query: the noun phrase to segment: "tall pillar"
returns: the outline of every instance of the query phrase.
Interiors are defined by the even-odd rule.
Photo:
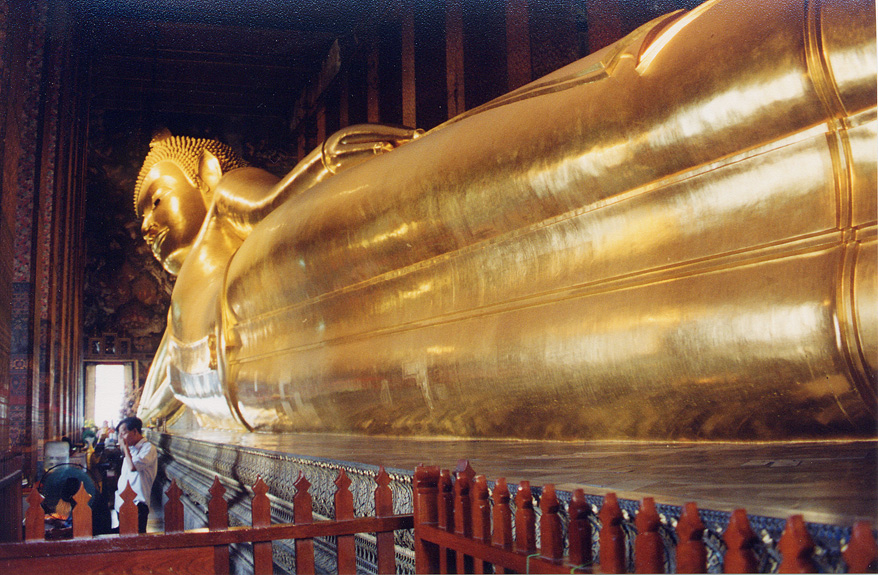
[[[464,112],[466,108],[465,103],[463,30],[461,0],[447,0],[446,7],[446,54],[448,118],[452,118]]]
[[[10,364],[9,426],[11,449],[25,453],[25,470],[29,475],[33,472],[43,440],[43,410],[40,405],[47,399],[40,389],[39,329],[41,294],[36,292],[39,263],[35,257],[40,247],[38,241],[40,200],[39,189],[40,151],[39,147],[41,87],[44,80],[44,46],[48,13],[47,1],[30,3],[11,1],[8,62],[9,92],[5,122],[5,139],[2,188],[14,205],[12,229],[13,253]]]
[[[414,12],[411,4],[407,3],[401,13],[401,57],[402,63],[401,67],[402,83],[402,122],[404,126],[416,127],[416,116],[415,63]]]
[[[315,117],[318,145],[326,140],[326,112],[327,114],[325,103],[321,101],[315,113]]]
[[[622,38],[621,0],[585,0],[588,29],[588,43],[589,53],[594,52]]]
[[[369,46],[367,54],[366,70],[367,90],[367,121],[370,123],[377,123],[381,121],[380,112],[379,71],[379,54],[377,32],[373,37],[369,39]]]
[[[9,75],[9,57],[12,52],[11,47],[13,36],[10,32],[14,21],[8,0],[0,0],[0,28],[4,32],[0,52],[3,56],[0,60],[0,105],[0,177],[3,181],[0,185],[0,460],[4,460],[11,455],[10,430],[11,407],[10,402],[11,337],[12,317],[13,283],[13,266],[14,262],[13,235],[16,203],[12,188],[5,187],[6,180],[5,151],[6,131],[10,89]]]
[[[339,92],[338,109],[339,129],[350,125],[349,105],[350,95],[350,75],[349,68],[345,67],[342,71],[339,80]]]
[[[32,2],[12,0],[0,4],[0,19],[6,30],[5,41],[0,47],[4,63],[0,123],[3,143],[0,167],[2,171],[0,236],[7,251],[0,258],[0,291],[10,287],[8,315],[0,319],[0,359],[8,369],[7,394],[1,388],[0,415],[3,419],[4,450],[23,453],[25,475],[33,476],[45,440],[74,432],[81,422],[79,375],[81,340],[80,313],[83,264],[81,234],[84,195],[83,166],[85,139],[81,127],[83,114],[77,103],[84,101],[74,83],[77,78],[71,60],[71,39],[66,2],[51,0]],[[8,332],[8,353],[2,348]],[[79,204],[74,210],[68,206],[71,202]]]
[[[528,0],[507,0],[506,7],[506,30],[507,52],[508,87],[510,91],[518,88],[530,82],[532,77]]]

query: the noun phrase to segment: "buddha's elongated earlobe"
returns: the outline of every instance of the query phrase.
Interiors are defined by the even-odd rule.
[[[206,149],[201,152],[198,164],[198,174],[203,187],[202,192],[208,201],[211,197],[223,174],[223,171],[219,159],[212,153]]]

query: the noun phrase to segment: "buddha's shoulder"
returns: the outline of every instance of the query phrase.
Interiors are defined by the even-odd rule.
[[[281,178],[263,169],[249,166],[232,170],[224,174],[218,183],[216,193],[221,197],[236,198],[255,198],[270,192]]]

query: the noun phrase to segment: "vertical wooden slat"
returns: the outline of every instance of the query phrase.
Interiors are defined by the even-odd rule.
[[[308,491],[311,485],[307,480],[301,471],[295,484],[296,492],[293,499],[294,507],[294,524],[309,524],[313,522],[312,499]],[[312,539],[296,539],[295,544],[296,566],[296,573],[303,575],[313,575],[315,571],[314,544]]]
[[[589,519],[590,509],[582,489],[576,489],[573,493],[568,509],[569,522],[568,527],[568,554],[569,562],[573,565],[590,565],[592,558],[592,531]]]
[[[208,503],[208,527],[211,531],[228,529],[229,524],[228,513],[228,505],[224,498],[226,490],[220,482],[217,475],[209,491],[211,497]],[[214,567],[216,575],[228,575],[230,572],[229,549],[228,545],[219,545],[214,547]]]
[[[468,538],[472,538],[472,511],[470,493],[470,479],[467,474],[461,473],[456,479],[454,486],[454,514],[455,534]],[[457,568],[457,573],[473,573],[473,558],[458,551],[456,564]]]
[[[659,530],[661,523],[655,504],[654,497],[645,497],[635,520],[635,526],[638,532],[634,542],[635,552],[635,573],[664,573],[664,547]]]
[[[327,133],[326,124],[326,110],[325,103],[321,100],[315,112],[315,119],[317,134],[317,139],[318,145],[325,141]]]
[[[621,0],[585,0],[588,29],[588,46],[590,54],[614,42],[622,37]]]
[[[561,520],[558,514],[559,507],[554,484],[548,484],[543,487],[543,492],[539,503],[541,511],[540,525],[541,539],[540,553],[543,557],[555,561],[560,561],[563,556],[563,544]]]
[[[335,516],[336,520],[354,519],[353,496],[350,490],[351,482],[344,469],[340,468],[338,476],[334,483],[337,488],[334,498]],[[337,568],[339,575],[356,575],[356,554],[355,539],[353,535],[337,536]]]
[[[487,481],[485,475],[477,475],[474,480],[471,490],[472,510],[472,537],[480,542],[491,543],[491,513]],[[474,563],[474,573],[483,573],[487,572],[488,565],[486,562],[477,559]]]
[[[413,493],[414,536],[415,558],[415,571],[419,574],[439,573],[439,547],[423,540],[419,537],[419,525],[436,525],[438,518],[437,502],[438,494],[438,483],[440,473],[438,467],[429,467],[420,465],[415,469]]]
[[[454,532],[455,527],[454,516],[454,484],[450,473],[447,469],[440,472],[438,483],[438,528],[443,529],[449,532]],[[456,561],[456,555],[454,551],[441,546],[439,548],[439,573],[448,573],[452,572]]]
[[[817,570],[812,558],[815,547],[813,540],[808,532],[802,515],[793,515],[788,519],[783,533],[779,541],[778,547],[783,559],[778,569],[780,573],[813,573]]]
[[[454,483],[454,532],[459,535],[469,538],[472,536],[472,510],[470,494],[470,479],[465,475],[460,475]]]
[[[253,487],[254,495],[251,501],[251,509],[252,525],[257,528],[271,525],[271,515],[270,502],[267,495],[268,487],[261,478],[257,475],[257,479]],[[254,575],[271,575],[273,571],[272,542],[253,542]]]
[[[531,66],[531,55],[529,25],[529,17],[528,0],[506,0],[506,31],[508,90],[512,91],[530,82],[532,73]]]
[[[601,573],[627,573],[626,566],[625,537],[621,525],[623,518],[616,494],[611,492],[606,495],[599,513],[599,517],[602,525],[599,535],[599,560]]]
[[[123,502],[119,510],[119,535],[134,535],[138,534],[138,510],[134,501],[136,494],[128,482],[121,494]]]
[[[306,138],[304,132],[300,132],[297,137],[297,159],[302,160],[305,156],[308,153],[306,149],[307,145]]]
[[[528,481],[522,481],[516,494],[515,499],[516,508],[515,519],[515,549],[518,551],[533,554],[536,550],[535,513],[533,506],[533,500],[531,488]]]
[[[367,94],[367,121],[370,123],[377,123],[381,121],[380,114],[379,66],[379,52],[377,36],[377,32],[369,36],[368,41],[368,50],[366,58]]]
[[[44,498],[37,489],[33,489],[27,498],[28,508],[25,517],[25,541],[41,540],[45,539],[45,514],[41,504]]]
[[[494,503],[492,512],[493,518],[493,528],[492,543],[506,549],[511,548],[513,543],[511,510],[509,504],[510,500],[510,496],[506,480],[505,478],[499,478],[496,483],[492,494]]]
[[[183,504],[181,500],[182,491],[176,483],[174,478],[166,493],[168,500],[164,507],[164,528],[165,532],[176,532],[183,531],[184,527],[184,515]]]
[[[346,66],[342,71],[339,80],[339,101],[338,106],[339,128],[343,128],[350,125],[350,109],[349,105],[350,99],[350,69]]]
[[[463,43],[463,30],[461,0],[446,0],[446,62],[448,119],[465,112],[464,52]]]
[[[454,473],[455,477],[465,476],[468,480],[471,487],[477,474],[467,459],[459,459],[456,466]]]
[[[395,549],[393,532],[376,533],[377,555],[377,566],[378,573],[395,573]],[[376,517],[384,517],[393,515],[393,505],[392,492],[390,488],[390,477],[382,465],[376,478],[377,486],[375,493]]]
[[[74,496],[75,505],[72,510],[73,524],[73,538],[92,537],[92,510],[88,503],[92,497],[85,489],[85,485],[81,483],[78,491]]]
[[[676,549],[676,573],[704,573],[707,569],[707,551],[703,539],[705,526],[700,517],[696,504],[692,502],[687,502],[684,507],[678,522],[676,529],[678,536],[678,543]]]
[[[724,555],[724,573],[751,573],[757,570],[757,560],[752,547],[758,540],[749,523],[744,509],[738,509],[733,512],[723,537],[727,549]]]
[[[512,513],[509,503],[511,498],[505,478],[499,478],[496,483],[492,495],[494,504],[492,512],[493,524],[493,529],[492,540],[493,544],[506,549],[511,549],[513,544]],[[509,572],[505,568],[499,567],[495,567],[495,571],[499,573],[505,573]]]
[[[847,565],[849,573],[873,573],[878,572],[878,545],[873,533],[871,524],[867,521],[858,521],[853,527],[850,541],[843,553],[843,557]]]
[[[413,0],[409,0],[403,4],[401,11],[401,47],[402,103],[402,121],[405,126],[416,127],[416,90],[415,53],[414,45],[415,41]]]

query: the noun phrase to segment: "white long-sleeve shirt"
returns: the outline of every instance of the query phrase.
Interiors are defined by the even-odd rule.
[[[149,505],[151,491],[157,472],[157,452],[154,446],[143,437],[136,445],[129,447],[131,457],[130,464],[128,458],[124,458],[117,486],[114,509],[117,515],[123,503],[121,495],[125,488],[126,484],[130,482],[132,488],[136,494],[133,502]]]

